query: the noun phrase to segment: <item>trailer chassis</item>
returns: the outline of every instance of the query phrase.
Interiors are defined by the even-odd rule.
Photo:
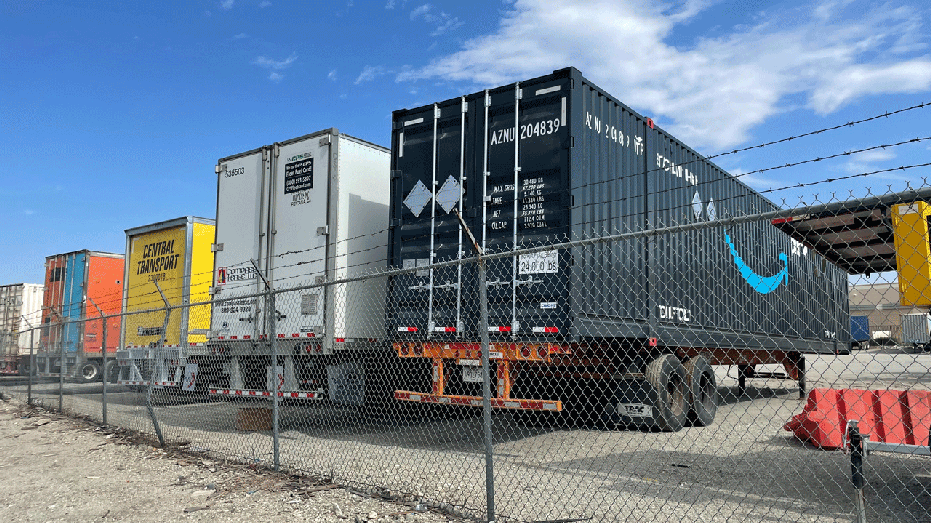
[[[643,380],[645,376],[640,368],[631,369],[617,359],[609,356],[619,347],[608,343],[603,344],[534,342],[530,343],[492,342],[489,346],[490,360],[496,363],[496,374],[492,378],[496,384],[495,395],[491,400],[491,407],[502,409],[561,412],[564,407],[563,401],[511,397],[515,379],[521,373],[532,373],[539,376],[596,380]],[[757,349],[675,347],[661,348],[655,346],[655,340],[642,340],[640,352],[644,354],[675,354],[682,362],[702,355],[711,365],[730,365],[738,367],[738,394],[745,394],[747,378],[790,379],[798,382],[800,399],[806,397],[805,358],[800,352],[779,350]],[[400,358],[423,358],[432,360],[432,390],[428,393],[396,389],[393,396],[396,400],[414,402],[478,407],[482,406],[483,397],[447,394],[447,364],[474,364],[481,359],[481,343],[436,341],[438,342],[394,342],[393,347]],[[762,364],[781,364],[786,373],[756,371],[756,366]],[[572,370],[580,368],[598,368],[597,372]]]

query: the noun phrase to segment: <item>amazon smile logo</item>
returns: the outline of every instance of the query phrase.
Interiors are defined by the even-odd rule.
[[[728,233],[725,230],[725,239],[728,245],[730,252],[741,275],[749,285],[762,294],[767,294],[778,288],[783,281],[788,282],[788,276],[787,257],[785,253],[779,253],[778,258],[782,261],[783,267],[779,272],[772,276],[764,277],[757,274],[744,262],[738,253]]]

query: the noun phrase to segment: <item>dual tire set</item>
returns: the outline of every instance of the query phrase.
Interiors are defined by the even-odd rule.
[[[694,426],[706,426],[711,424],[715,418],[718,400],[716,381],[713,369],[706,357],[700,355],[690,358],[684,363],[673,354],[665,354],[657,357],[646,366],[645,379],[655,394],[650,394],[653,404],[652,425],[662,431],[675,432],[687,424]]]

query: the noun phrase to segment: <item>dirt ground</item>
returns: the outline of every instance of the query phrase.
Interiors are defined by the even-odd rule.
[[[388,501],[321,480],[275,473],[187,452],[181,448],[161,449],[153,447],[150,441],[128,432],[106,430],[85,422],[34,409],[9,401],[0,401],[0,522],[107,522],[120,521],[147,522],[180,521],[229,522],[279,521],[323,522],[392,521],[433,522],[461,521],[455,518],[428,511],[413,501]]]

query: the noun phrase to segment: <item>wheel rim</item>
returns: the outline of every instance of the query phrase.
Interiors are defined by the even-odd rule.
[[[82,375],[85,380],[89,380],[94,379],[97,375],[97,370],[95,366],[91,364],[87,364],[82,367]]]

